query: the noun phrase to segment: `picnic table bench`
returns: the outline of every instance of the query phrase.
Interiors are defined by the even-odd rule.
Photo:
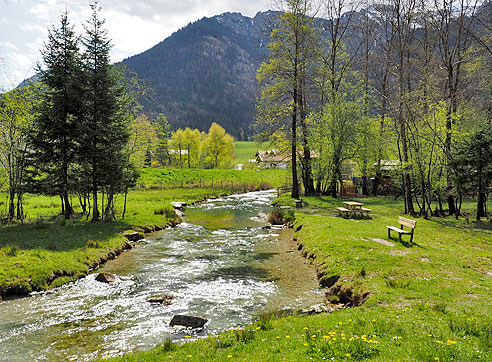
[[[416,221],[399,216],[398,221],[399,225],[400,223],[400,228],[399,228],[392,226],[386,226],[388,229],[388,238],[391,238],[391,229],[399,234],[399,239],[400,243],[402,241],[401,236],[404,235],[410,235],[410,244],[413,240],[414,230],[416,226]],[[411,231],[403,230],[404,226],[410,227]]]
[[[342,217],[344,217],[350,213],[350,210],[346,208],[342,207],[337,207],[337,209],[339,213]]]

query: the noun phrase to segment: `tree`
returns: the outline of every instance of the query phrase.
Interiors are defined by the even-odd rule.
[[[171,133],[170,147],[172,150],[174,155],[178,155],[179,159],[179,167],[183,169],[183,154],[185,143],[185,137],[184,130],[180,129],[179,129]]]
[[[209,157],[212,162],[214,168],[218,168],[222,164],[226,163],[228,159],[232,159],[234,152],[234,141],[233,137],[225,132],[224,128],[214,122],[211,126],[208,133],[207,137],[205,141],[205,150]]]
[[[30,142],[34,155],[36,164],[42,173],[42,178],[38,184],[41,192],[51,195],[59,195],[62,202],[62,212],[66,218],[70,218],[73,212],[69,197],[72,178],[71,169],[78,149],[79,139],[79,124],[82,118],[83,100],[83,76],[79,44],[79,39],[75,34],[69,21],[67,12],[61,15],[59,28],[52,27],[48,33],[48,41],[42,50],[43,66],[39,66],[40,78],[42,90],[39,95],[40,100],[38,114],[34,122],[32,135]]]
[[[90,5],[92,11],[89,19],[84,27],[85,33],[83,40],[85,51],[84,55],[85,103],[84,120],[78,125],[81,130],[80,155],[80,163],[86,166],[90,176],[93,205],[93,213],[92,220],[96,221],[101,217],[98,205],[98,192],[102,191],[107,195],[106,206],[102,205],[105,220],[111,220],[113,216],[114,195],[124,190],[124,172],[128,159],[124,151],[129,139],[129,124],[130,116],[125,108],[128,98],[125,94],[125,85],[123,79],[123,72],[110,64],[109,52],[111,48],[111,44],[104,26],[105,21],[100,17],[100,7],[96,1]]]
[[[201,140],[200,131],[197,129],[191,129],[187,127],[183,132],[184,138],[183,146],[187,153],[188,168],[190,168],[197,165],[199,161],[200,157],[201,145]]]
[[[454,179],[458,189],[463,192],[468,188],[473,192],[477,194],[477,206],[476,217],[477,221],[486,216],[486,196],[491,187],[492,173],[492,126],[490,122],[486,121],[482,121],[475,130],[460,140],[453,149],[453,157],[450,165],[454,173]]]
[[[27,150],[28,135],[32,126],[32,105],[34,100],[31,88],[16,90],[0,95],[0,163],[6,172],[8,181],[8,212],[7,217],[10,221],[14,218],[16,209],[15,200],[17,195],[17,219],[23,219],[22,196],[22,187],[26,165],[25,158]]]
[[[143,115],[139,115],[133,122],[131,128],[131,134],[129,142],[130,162],[138,168],[143,168],[149,163],[148,157],[152,159],[156,152],[159,140],[157,132],[147,116]]]
[[[153,122],[152,122],[157,133],[158,140],[156,150],[156,155],[158,162],[162,165],[170,164],[171,162],[169,150],[169,140],[171,136],[171,128],[168,121],[166,117],[163,113],[160,113]]]
[[[312,177],[311,154],[308,141],[308,127],[306,123],[308,113],[307,88],[309,79],[308,77],[317,58],[316,54],[318,50],[316,43],[318,38],[313,26],[314,20],[310,15],[311,7],[311,0],[287,0],[278,2],[282,11],[273,30],[270,35],[271,41],[267,47],[270,51],[268,61],[261,64],[257,77],[262,89],[258,104],[258,120],[270,126],[266,131],[269,135],[278,134],[283,131],[290,143],[292,162],[292,198],[299,198],[297,163],[297,145],[299,137],[303,148],[302,172],[304,185],[306,193],[314,192],[314,185]],[[298,138],[298,129],[301,125],[301,134]],[[290,123],[286,122],[290,117]]]

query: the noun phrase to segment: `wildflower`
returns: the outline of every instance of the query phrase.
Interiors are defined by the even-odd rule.
[[[433,335],[429,333],[428,336],[430,337],[434,336]]]
[[[439,361],[439,358],[437,357],[433,358],[437,361]]]
[[[443,342],[439,340],[436,340],[436,343],[441,344],[443,344]]]
[[[185,336],[183,337],[188,339],[189,338],[191,338],[191,336],[187,335]]]
[[[344,323],[340,321],[339,320],[338,324],[341,325]]]
[[[255,330],[260,330],[262,328],[259,326],[255,328],[257,329]]]
[[[262,342],[266,340],[265,339],[261,339]]]
[[[227,358],[232,358],[232,355],[227,355]]]
[[[450,345],[456,344],[458,342],[450,340],[448,338],[447,343],[448,347]]]
[[[188,355],[189,358],[192,358],[192,355]]]
[[[350,357],[352,355],[348,353],[347,352],[346,357]]]
[[[309,327],[304,327],[303,330],[307,330],[308,328]]]
[[[376,322],[376,319],[372,319],[372,322]]]
[[[306,343],[304,343],[304,346],[308,346],[308,344]]]
[[[287,335],[287,336],[284,337],[287,339],[289,339],[291,337]]]
[[[325,335],[321,338],[326,339],[330,339],[330,336]]]
[[[276,339],[280,339],[280,337],[278,336],[276,336]]]
[[[348,322],[352,322],[352,319],[349,319]]]

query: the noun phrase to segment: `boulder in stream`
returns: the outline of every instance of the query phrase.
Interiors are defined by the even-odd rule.
[[[107,283],[112,283],[116,281],[115,276],[109,273],[100,273],[96,276],[95,280],[100,282]]]
[[[124,235],[128,240],[132,242],[136,242],[140,240],[144,239],[144,237],[142,233],[134,232],[127,232],[129,233],[125,233]]]
[[[154,296],[148,299],[147,298],[147,302],[152,303],[159,303],[164,305],[168,305],[172,304],[172,300],[175,299],[175,296],[167,294],[163,294],[163,295]]]
[[[197,316],[181,315],[174,315],[170,323],[170,326],[181,325],[179,326],[189,327],[194,329],[197,328],[202,328],[206,324],[208,320],[206,318]]]

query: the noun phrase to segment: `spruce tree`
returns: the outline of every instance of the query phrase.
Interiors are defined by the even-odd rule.
[[[59,29],[54,26],[48,31],[48,40],[42,51],[42,65],[38,66],[40,73],[40,80],[44,90],[40,95],[40,104],[31,139],[31,146],[36,165],[42,175],[38,187],[42,193],[50,195],[59,195],[62,202],[62,212],[67,220],[73,212],[69,196],[72,186],[71,168],[73,164],[79,137],[77,124],[81,118],[82,104],[82,72],[79,45],[79,41],[68,18],[68,13],[66,12],[61,15]]]
[[[100,217],[98,198],[98,192],[103,192],[107,197],[104,209],[105,219],[112,219],[114,202],[113,196],[124,189],[125,170],[128,158],[124,150],[129,138],[128,124],[129,116],[124,108],[125,91],[122,71],[117,70],[110,62],[110,55],[111,43],[104,25],[105,21],[100,16],[101,9],[97,2],[90,4],[92,11],[90,18],[84,27],[86,32],[83,41],[85,48],[84,58],[85,90],[85,116],[80,125],[83,134],[80,150],[80,162],[88,173],[93,201],[93,211],[92,220],[96,222]]]

